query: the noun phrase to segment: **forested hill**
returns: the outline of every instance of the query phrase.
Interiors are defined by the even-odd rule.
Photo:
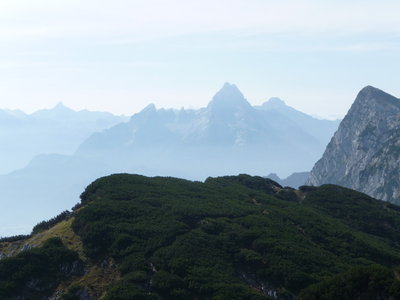
[[[278,299],[400,299],[400,284],[397,271],[400,264],[400,208],[389,203],[376,200],[358,192],[333,185],[324,185],[320,187],[302,187],[298,190],[283,188],[272,180],[245,175],[208,178],[204,183],[171,178],[119,174],[98,179],[86,188],[81,197],[82,201],[71,215],[65,214],[55,221],[36,227],[34,235],[17,241],[5,240],[0,244],[1,255],[10,257],[0,260],[0,299],[41,299],[48,296],[57,299]]]

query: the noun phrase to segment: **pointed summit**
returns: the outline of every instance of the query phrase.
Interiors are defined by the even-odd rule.
[[[272,97],[267,101],[262,104],[262,107],[265,109],[269,110],[273,109],[277,109],[282,108],[287,106],[285,102],[279,98],[275,97]]]
[[[55,105],[55,109],[57,107],[65,107],[65,106],[62,101],[60,101]]]
[[[228,83],[230,82],[225,82],[222,88],[220,89],[223,90],[235,90],[240,92],[236,85],[234,84]]]
[[[61,102],[59,102],[52,108],[55,109],[59,109],[57,110],[64,109],[70,109],[64,105],[63,102],[59,101]]]
[[[357,96],[356,100],[360,98],[364,99],[365,98],[379,98],[383,95],[390,95],[386,93],[379,89],[369,85],[361,89]]]
[[[385,103],[394,105],[398,107],[400,107],[400,100],[395,97],[379,89],[369,85],[365,87],[358,93],[358,94],[353,106],[356,105],[356,106],[370,102],[376,103],[379,104],[383,104]]]
[[[131,116],[130,120],[132,121],[141,120],[143,121],[148,120],[153,118],[156,119],[157,111],[156,105],[152,103],[148,105],[143,109],[139,112]]]
[[[61,102],[59,102],[52,108],[48,110],[51,111],[59,113],[64,113],[75,112],[75,111],[64,105],[63,102],[59,101]]]
[[[232,84],[226,82],[223,86],[215,95],[208,105],[208,108],[215,109],[223,109],[244,108],[248,108],[252,106],[249,103],[244,97],[240,90],[238,89],[236,85]]]
[[[77,112],[65,106],[62,102],[58,102],[53,108],[47,109],[42,109],[32,113],[32,116],[49,119],[63,119],[73,117]]]
[[[139,112],[141,113],[149,113],[153,112],[157,110],[155,104],[152,103],[148,105],[141,111]]]
[[[369,94],[380,93],[384,93],[383,91],[370,85],[368,85],[366,86],[360,90],[359,94]]]
[[[241,92],[235,84],[231,84],[227,82],[225,82],[223,86],[217,93],[214,97],[218,95],[221,96],[221,95],[225,96],[229,96],[233,98],[244,98],[243,94]]]
[[[398,128],[400,128],[400,99],[371,86],[367,86],[359,92],[355,101],[328,145],[321,159],[316,163],[311,172],[307,184],[318,185],[329,183],[345,186],[368,194],[379,199],[400,203],[399,156],[400,142],[400,134]]]

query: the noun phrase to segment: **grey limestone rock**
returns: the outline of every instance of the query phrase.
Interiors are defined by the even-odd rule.
[[[358,190],[376,198],[400,204],[400,100],[372,86],[367,86],[360,91],[355,101],[328,145],[322,157],[314,166],[307,181],[308,185],[336,184]]]

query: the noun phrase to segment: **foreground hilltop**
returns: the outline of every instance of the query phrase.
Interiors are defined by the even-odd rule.
[[[204,183],[172,178],[119,174],[98,179],[87,187],[73,213],[65,213],[54,219],[35,226],[33,236],[8,238],[0,243],[0,298],[5,299],[100,299],[295,299],[376,299],[399,299],[400,285],[397,274],[400,261],[400,208],[389,203],[376,200],[358,192],[337,186],[302,187],[298,190],[284,188],[272,180],[245,175],[208,178]]]
[[[341,185],[366,193],[376,198],[400,204],[400,170],[399,166],[400,160],[400,99],[371,86],[367,86],[360,91],[348,113],[340,124],[339,128],[328,145],[321,159],[316,163],[311,172],[307,184],[318,185],[329,183]]]

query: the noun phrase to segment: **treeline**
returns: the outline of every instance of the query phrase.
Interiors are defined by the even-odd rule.
[[[35,234],[41,232],[50,228],[60,222],[69,219],[73,214],[73,213],[67,210],[64,211],[55,217],[52,218],[46,221],[42,221],[33,227],[32,232],[32,234]]]
[[[13,235],[15,236],[5,237],[0,238],[0,243],[5,242],[14,242],[26,239],[32,236],[30,235]]]
[[[62,221],[67,220],[73,215],[73,212],[69,211],[70,210],[65,210],[57,216],[45,221],[42,221],[35,225],[32,230],[31,234],[25,235],[17,235],[5,237],[0,237],[0,243],[3,242],[14,242],[24,240],[29,238],[34,234],[41,232],[50,228],[58,223]]]

